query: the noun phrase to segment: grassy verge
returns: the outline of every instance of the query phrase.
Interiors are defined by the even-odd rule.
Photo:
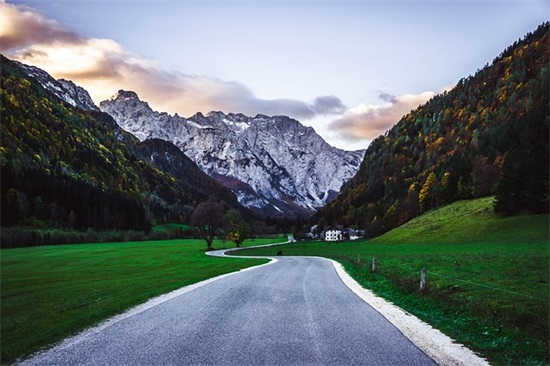
[[[521,215],[513,217],[500,217],[492,213],[492,198],[460,202],[422,216],[401,227],[373,240],[331,244],[319,242],[243,251],[238,255],[255,254],[275,255],[281,249],[284,255],[314,255],[332,258],[341,262],[352,276],[365,287],[386,298],[489,359],[492,364],[533,365],[549,364],[549,298],[549,226],[548,215]],[[419,294],[420,270],[427,268],[428,287],[424,295]],[[372,257],[376,257],[376,271],[372,271]]]
[[[202,240],[172,240],[164,241],[66,245],[0,250],[1,298],[1,363],[7,364],[52,344],[153,297],[208,278],[266,262],[266,260],[213,258],[204,254],[206,243]],[[275,239],[257,239],[245,241],[245,246],[273,243]],[[232,243],[214,242],[214,248],[230,247]]]

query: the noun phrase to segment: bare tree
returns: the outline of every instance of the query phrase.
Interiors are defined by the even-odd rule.
[[[195,208],[192,214],[191,219],[192,224],[198,228],[201,238],[206,241],[208,250],[212,250],[212,243],[215,237],[220,234],[225,224],[225,213],[223,204],[212,201],[208,201],[200,204]]]

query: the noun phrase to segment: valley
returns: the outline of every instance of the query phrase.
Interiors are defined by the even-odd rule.
[[[291,233],[298,242],[279,247],[244,249],[238,255],[283,256],[283,268],[295,262],[304,270],[286,282],[305,281],[315,261],[295,256],[319,256],[337,260],[357,282],[463,344],[494,364],[550,364],[549,333],[550,264],[549,229],[550,23],[545,21],[470,75],[456,81],[455,85],[408,111],[363,150],[349,151],[331,146],[316,130],[287,115],[244,114],[230,109],[198,112],[188,117],[155,110],[128,87],[96,105],[87,90],[68,79],[56,79],[43,69],[1,56],[0,116],[1,282],[1,364],[11,364],[152,298],[213,277],[266,263],[267,259],[213,258],[206,255],[203,231],[212,230],[215,249],[252,245],[285,242]],[[341,112],[331,125],[353,129],[339,132],[347,136],[367,127],[370,115],[359,118],[336,97],[326,95],[302,105],[311,114]],[[366,232],[363,239],[333,243],[307,240],[316,224],[320,230],[336,224]],[[288,286],[284,285],[264,299],[257,293],[250,298],[275,304]],[[386,104],[375,111],[399,104],[402,98],[381,92]],[[316,322],[307,322],[305,328],[314,339]],[[232,296],[232,308],[248,297]],[[131,69],[138,74],[146,63],[138,62]],[[262,276],[291,273],[265,270]],[[306,305],[299,319],[312,315]],[[422,270],[428,281],[419,289]],[[333,319],[341,314],[333,302]],[[297,302],[304,305],[309,299],[305,295]],[[228,279],[226,293],[234,288]],[[322,283],[312,283],[322,293]],[[249,311],[260,311],[256,302]],[[76,42],[85,38],[67,37]],[[290,101],[278,99],[280,106]]]

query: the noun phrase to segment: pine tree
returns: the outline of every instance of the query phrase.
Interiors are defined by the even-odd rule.
[[[467,199],[471,198],[471,189],[470,189],[465,181],[464,177],[460,177],[460,178],[457,185],[457,195],[459,199]]]
[[[20,194],[16,189],[12,188],[7,191],[6,195],[6,199],[7,211],[5,214],[6,216],[3,221],[5,222],[6,226],[18,225],[20,218]]]
[[[516,150],[512,150],[507,153],[502,167],[500,180],[497,187],[494,204],[495,212],[507,215],[512,215],[520,211],[521,207],[522,184],[520,174],[519,158],[518,159]]]
[[[454,200],[454,194],[452,184],[452,178],[451,173],[447,172],[443,175],[443,177],[441,181],[441,203],[443,204],[451,202],[455,201]]]

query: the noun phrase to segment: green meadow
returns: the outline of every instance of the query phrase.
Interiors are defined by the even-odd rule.
[[[311,255],[332,258],[342,263],[348,272],[362,285],[422,319],[485,357],[493,364],[528,365],[549,365],[549,302],[550,298],[549,287],[549,215],[521,215],[510,217],[503,217],[493,214],[492,197],[456,203],[426,214],[375,239],[336,243],[315,242],[246,250],[238,254],[274,255],[280,250],[286,255]],[[427,271],[427,287],[424,294],[419,293],[420,273],[424,267]],[[376,269],[372,269],[372,258],[375,258]]]
[[[243,250],[238,254],[275,255],[280,250],[285,255],[315,255],[337,259],[358,282],[432,325],[487,358],[493,364],[549,365],[549,276],[549,215],[524,215],[501,217],[493,213],[491,198],[460,202],[435,210],[375,239],[336,243],[313,242],[290,244],[285,246]],[[160,241],[50,246],[1,250],[1,361],[5,364],[44,348],[153,297],[214,276],[267,262],[260,259],[216,258],[205,256],[205,243],[201,240],[170,240]],[[420,270],[427,269],[427,289],[422,295],[419,290]],[[245,242],[245,246],[272,243],[278,239],[258,239]],[[231,243],[215,242],[215,248],[230,247]],[[376,269],[371,268],[375,257]]]
[[[165,241],[62,245],[1,250],[1,363],[7,364],[49,346],[151,298],[211,277],[267,262],[262,259],[239,259],[210,257],[205,255],[206,243],[202,240],[169,240]],[[246,240],[245,246],[285,241],[286,238]],[[229,247],[232,243],[213,242],[215,248]]]

